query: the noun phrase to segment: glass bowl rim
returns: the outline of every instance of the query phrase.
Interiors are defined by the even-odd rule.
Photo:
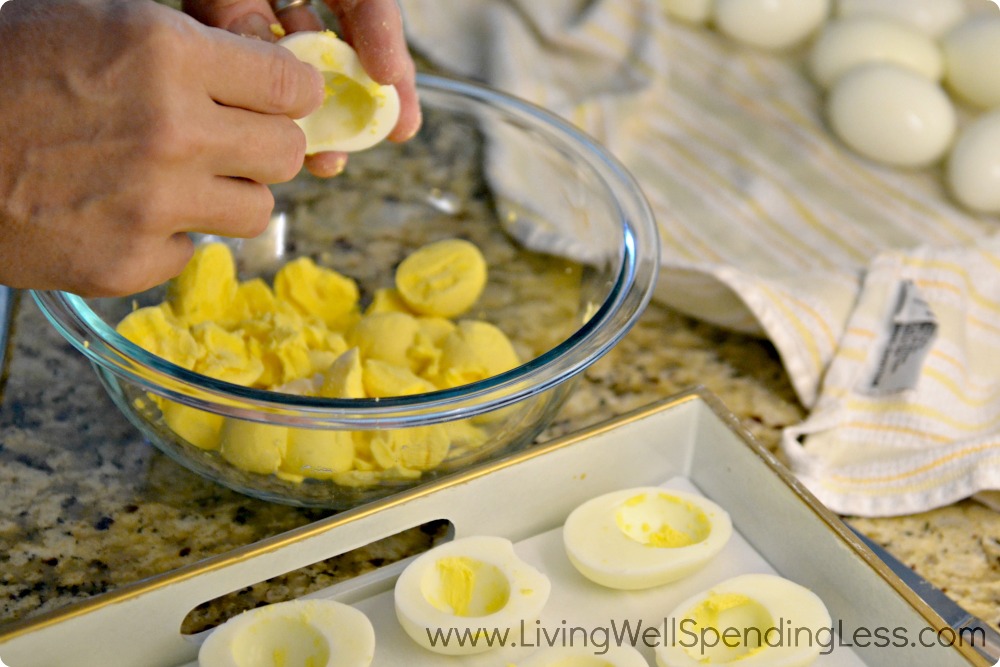
[[[88,306],[84,298],[68,292],[29,290],[49,322],[83,355],[118,378],[185,405],[220,414],[256,421],[311,427],[385,428],[418,426],[480,415],[521,401],[568,380],[600,358],[627,333],[650,300],[659,270],[659,243],[654,215],[637,182],[618,160],[592,138],[554,114],[534,104],[480,84],[443,76],[417,73],[418,89],[460,97],[528,122],[532,127],[558,139],[587,164],[616,197],[614,204],[622,224],[624,253],[612,289],[595,314],[555,347],[507,372],[455,388],[393,398],[339,399],[298,396],[223,382],[173,364],[122,337]]]

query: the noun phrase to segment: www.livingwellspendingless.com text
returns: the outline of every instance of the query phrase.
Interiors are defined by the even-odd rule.
[[[767,628],[753,627],[701,627],[692,619],[667,618],[658,624],[645,623],[641,620],[610,620],[607,624],[588,628],[563,621],[557,626],[544,626],[541,621],[521,622],[518,628],[474,627],[426,628],[427,636],[431,646],[487,647],[491,648],[518,647],[544,648],[557,647],[590,649],[597,656],[605,654],[612,647],[628,645],[651,648],[668,645],[679,646],[693,652],[707,653],[721,647],[735,650],[741,648],[806,646],[819,648],[822,656],[841,648],[876,648],[984,646],[986,633],[980,628],[965,628],[960,630],[925,627],[915,631],[905,627],[849,627],[841,620],[828,627],[811,628],[794,625],[783,618]]]

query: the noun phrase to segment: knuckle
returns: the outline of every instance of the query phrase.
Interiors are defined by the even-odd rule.
[[[270,189],[262,185],[258,185],[253,188],[252,200],[245,218],[242,222],[246,238],[253,238],[263,233],[269,224],[274,206],[274,197]]]
[[[139,155],[155,162],[170,162],[186,160],[197,153],[197,141],[195,132],[191,125],[182,121],[180,115],[171,110],[169,104],[164,104],[151,114],[145,126],[145,131],[140,141]]]
[[[294,55],[281,49],[275,49],[274,54],[270,61],[269,70],[269,85],[267,93],[268,97],[265,101],[271,109],[280,112],[294,107],[299,96],[299,88],[304,84],[303,65]]]
[[[306,140],[304,133],[292,122],[288,121],[289,128],[286,134],[287,138],[283,145],[285,149],[281,160],[276,162],[276,182],[283,182],[291,180],[299,173],[305,160]]]

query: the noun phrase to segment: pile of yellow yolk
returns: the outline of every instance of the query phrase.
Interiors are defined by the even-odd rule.
[[[278,271],[271,286],[259,278],[239,282],[233,257],[227,245],[215,243],[200,245],[184,271],[168,285],[166,301],[133,311],[118,324],[117,331],[135,344],[183,368],[232,384],[296,394],[341,399],[380,398],[425,393],[481,380],[518,366],[519,358],[507,336],[494,325],[477,319],[456,319],[474,305],[486,284],[487,264],[476,246],[464,240],[448,239],[424,246],[407,257],[396,270],[396,287],[377,290],[370,305],[362,312],[356,282],[303,256],[287,263]],[[293,428],[229,418],[154,396],[166,424],[180,437],[203,450],[217,450],[228,462],[248,472],[276,475],[295,482],[309,477],[357,487],[388,479],[411,479],[441,463],[447,456],[471,450],[486,441],[486,430],[470,420],[387,431],[339,431]]]

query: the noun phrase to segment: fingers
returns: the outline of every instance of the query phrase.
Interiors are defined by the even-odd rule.
[[[276,13],[281,24],[287,33],[291,33],[303,31],[316,31],[323,30],[325,26],[319,15],[313,7],[309,5],[301,5],[283,9],[279,9]]]
[[[208,172],[215,174],[246,179],[265,184],[281,183],[292,179],[301,169],[305,155],[306,141],[302,130],[290,119],[284,116],[270,116],[262,114],[251,114],[239,109],[220,107],[213,113],[212,128],[207,134],[211,136],[211,144],[203,154]]]
[[[415,80],[415,66],[406,44],[401,14],[396,0],[325,0],[339,19],[344,39],[354,47],[364,68],[373,79],[383,85],[390,84],[395,86],[400,98],[400,116],[395,127],[388,137],[390,141],[406,141],[415,135],[421,124],[421,114]]]
[[[414,66],[405,42],[400,11],[395,0],[327,0],[327,4],[338,17],[345,40],[351,43],[357,52],[364,68],[373,79],[381,84],[396,84],[413,74]]]
[[[183,10],[206,25],[215,26],[239,35],[256,37],[264,41],[273,42],[277,37],[272,31],[271,26],[279,22],[267,0],[183,0]]]
[[[422,123],[422,118],[420,104],[416,87],[415,74],[411,72],[395,84],[400,102],[400,108],[399,117],[395,126],[387,137],[390,141],[399,142],[407,141],[417,133]]]
[[[323,77],[315,68],[300,61],[288,50],[271,44],[218,32],[211,45],[210,62],[202,69],[204,86],[209,95],[220,104],[266,114],[279,114],[297,118],[307,115],[319,107],[323,99]]]
[[[253,238],[263,232],[269,222],[274,205],[273,195],[266,185],[242,179],[217,177],[191,201],[192,207],[191,214],[183,230],[193,232],[239,238]]]
[[[326,178],[339,175],[345,168],[347,160],[347,154],[338,152],[323,152],[306,156],[305,161],[305,167],[315,176],[322,178]]]

